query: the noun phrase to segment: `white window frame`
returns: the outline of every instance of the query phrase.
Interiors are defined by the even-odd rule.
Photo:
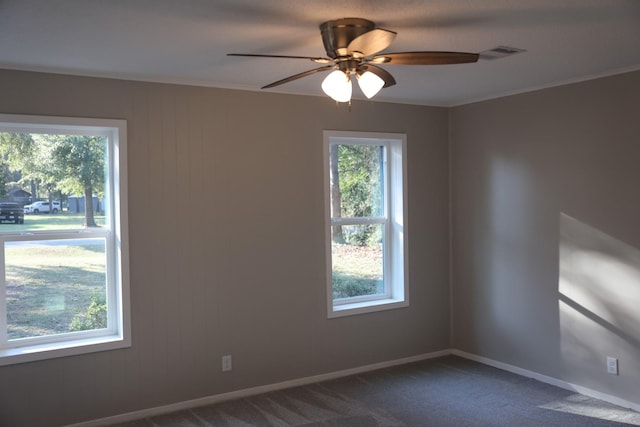
[[[90,228],[81,228],[56,232],[46,231],[13,232],[9,231],[0,233],[0,366],[66,356],[131,347],[129,280],[129,250],[128,246],[126,121],[120,120],[42,116],[29,116],[0,114],[0,132],[59,134],[101,136],[108,140],[108,182],[106,186],[106,196],[108,200],[108,227]],[[108,312],[108,324],[106,329],[75,332],[8,340],[6,318],[7,320],[4,247],[5,242],[36,240],[61,240],[74,238],[99,238],[105,240]]]
[[[327,297],[327,307],[328,317],[332,318],[398,308],[409,306],[408,251],[407,230],[406,134],[366,132],[334,131],[323,131],[324,146],[325,218]],[[385,150],[383,217],[355,218],[341,219],[331,217],[330,162],[330,148],[331,144],[352,144],[384,146]],[[385,294],[337,299],[333,300],[332,261],[332,248],[331,226],[336,225],[350,225],[353,224],[384,224],[385,236],[385,246],[383,250],[383,265],[385,288]]]

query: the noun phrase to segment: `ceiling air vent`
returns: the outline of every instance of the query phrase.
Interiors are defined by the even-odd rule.
[[[484,51],[479,53],[481,59],[492,60],[514,55],[525,51],[527,50],[512,47],[504,46],[499,46],[492,49]]]

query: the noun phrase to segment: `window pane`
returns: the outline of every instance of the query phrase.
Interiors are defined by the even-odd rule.
[[[1,197],[1,201],[18,204],[22,212],[13,212],[7,217],[0,212],[0,232],[59,230],[108,225],[106,196],[107,192],[107,138],[95,136],[63,135],[0,132],[0,147],[5,160],[5,169],[0,178],[8,189],[7,193]]]
[[[327,258],[329,274],[327,280],[328,316],[331,318],[408,306],[408,282],[405,278],[406,221],[405,212],[406,195],[404,187],[405,177],[404,171],[406,136],[401,134],[382,134],[363,132],[324,131],[325,163],[325,208],[327,215],[327,244],[331,245]]]
[[[10,340],[21,338],[43,336],[76,331],[106,328],[106,295],[105,240],[101,238],[66,240],[44,240],[13,242],[5,242],[7,321],[7,332]]]
[[[366,145],[332,144],[330,148],[331,152],[331,195],[332,217],[369,217],[382,216],[383,208],[383,175],[384,146]]]
[[[365,225],[351,225],[332,228],[341,228],[345,243],[332,242],[332,265],[333,295],[334,299],[362,296],[371,296],[385,293],[383,275],[383,249],[382,244],[383,224],[369,224]]]

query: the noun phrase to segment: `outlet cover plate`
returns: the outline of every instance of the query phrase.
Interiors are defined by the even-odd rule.
[[[223,372],[227,372],[232,370],[232,356],[230,355],[224,355],[226,356],[222,356],[222,370]]]
[[[614,375],[618,375],[618,359],[614,357],[607,357],[607,372],[610,374]]]

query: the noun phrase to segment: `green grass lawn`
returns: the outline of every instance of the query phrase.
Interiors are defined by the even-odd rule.
[[[84,320],[94,301],[104,302],[106,283],[104,240],[99,239],[85,239],[76,241],[63,241],[7,242],[5,246],[7,321],[7,331],[9,339],[40,336],[69,332],[77,328]],[[55,215],[41,214],[25,216],[25,224],[0,224],[0,231],[60,230],[82,228],[83,215],[59,214]],[[95,219],[100,223],[104,224],[104,217]]]
[[[332,242],[333,292],[333,299],[359,296],[381,294],[384,290],[382,252],[381,245],[373,246],[362,246],[346,244],[340,244]]]
[[[24,224],[0,223],[0,232],[6,232],[44,230],[61,230],[81,228],[84,221],[84,215],[82,214],[64,212],[56,214],[26,214],[24,217]],[[100,227],[105,224],[105,215],[95,215],[95,221]]]

